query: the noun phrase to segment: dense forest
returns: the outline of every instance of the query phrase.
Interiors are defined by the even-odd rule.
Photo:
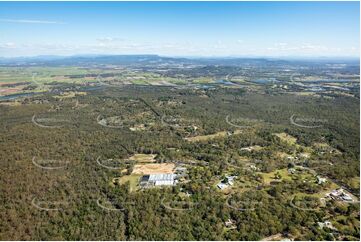
[[[128,85],[121,87],[104,87],[90,91],[85,95],[59,99],[50,93],[23,99],[20,105],[0,105],[0,125],[3,130],[0,134],[0,204],[0,240],[13,240],[257,240],[280,233],[284,236],[299,240],[358,240],[360,235],[359,203],[345,203],[327,200],[325,205],[320,207],[312,198],[332,185],[302,182],[302,175],[294,175],[292,179],[282,179],[282,170],[302,165],[309,169],[352,192],[355,197],[359,197],[359,100],[353,97],[339,96],[332,98],[275,93],[252,92],[236,88],[225,88],[203,89]],[[97,157],[125,159],[135,153],[155,154],[157,162],[183,162],[187,168],[186,182],[181,182],[172,187],[130,190],[130,184],[113,184],[111,179],[124,175],[118,170],[105,169],[97,164]],[[215,186],[216,182],[224,178],[226,174],[236,175],[239,188],[228,194],[223,193]],[[294,125],[289,121],[292,116],[324,120],[317,128],[306,128]],[[62,169],[43,169],[33,164],[37,160],[57,160]],[[230,134],[196,142],[190,142],[185,139],[224,131]],[[331,220],[337,225],[337,232],[328,228],[320,229],[317,222]],[[310,153],[309,158],[298,158],[297,162],[277,155],[284,154],[296,156],[304,152]],[[287,143],[275,135],[284,133],[295,138],[296,143]],[[58,85],[57,90],[70,90],[75,87],[70,84]],[[273,172],[279,181],[267,183],[266,177]],[[98,201],[109,201],[101,203],[116,209],[102,209]],[[248,152],[244,147],[263,147],[259,150]],[[233,229],[227,228],[224,223],[233,220]],[[133,132],[129,127],[138,127],[141,123],[142,130]],[[177,205],[177,201],[182,202],[181,209],[168,209]],[[42,126],[35,125],[34,121],[42,122]],[[38,209],[34,204],[48,209]],[[248,167],[255,167],[256,172]],[[179,194],[190,194],[185,197]]]

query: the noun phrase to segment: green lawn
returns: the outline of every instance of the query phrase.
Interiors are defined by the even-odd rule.
[[[137,175],[131,174],[133,175],[128,175],[121,177],[119,182],[120,184],[124,184],[129,181],[130,185],[130,191],[133,192],[131,191],[136,191],[138,189],[139,179],[143,176],[141,175]]]
[[[288,181],[292,180],[291,174],[288,173],[288,169],[287,168],[283,168],[285,169],[276,170],[272,172],[268,173],[259,173],[263,178],[265,183],[268,184],[269,184],[273,181],[277,181],[290,180]],[[281,175],[281,179],[275,179],[275,175],[277,172]]]

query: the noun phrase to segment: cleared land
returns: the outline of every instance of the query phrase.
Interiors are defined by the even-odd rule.
[[[87,93],[85,92],[69,91],[71,92],[64,92],[60,95],[54,96],[56,98],[72,98],[78,96],[87,95]]]
[[[291,145],[296,144],[297,140],[297,139],[290,135],[286,133],[277,133],[273,134],[276,135],[279,139],[280,137],[281,141],[285,142]]]
[[[136,161],[138,163],[153,163],[157,161],[155,159],[156,155],[154,154],[134,154],[134,155],[128,158],[128,160]]]
[[[191,137],[183,138],[186,140],[192,142],[207,141],[205,140],[213,139],[221,137],[225,137],[229,134],[228,133],[227,131],[221,131],[216,133],[208,135],[202,135]],[[238,134],[242,132],[239,130],[235,130],[233,134]]]
[[[284,169],[276,170],[272,172],[268,173],[260,173],[264,180],[265,184],[270,185],[271,182],[274,181],[291,180],[291,174],[289,174],[287,169],[286,168]],[[277,179],[277,174],[280,175],[279,179]]]
[[[171,163],[155,163],[150,164],[136,164],[134,167],[132,174],[136,174],[140,175],[145,174],[161,174],[159,173],[167,174],[171,174],[174,172],[175,164]]]
[[[138,186],[139,180],[141,177],[141,175],[133,174],[125,176],[124,176],[119,179],[119,184],[123,185],[124,184],[127,182],[129,182],[130,186],[130,190],[131,192],[136,190]]]

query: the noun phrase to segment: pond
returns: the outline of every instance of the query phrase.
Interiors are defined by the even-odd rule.
[[[20,93],[3,96],[0,96],[0,101],[13,100],[18,99],[16,98],[27,97],[32,96],[36,94],[39,94],[37,93],[32,92],[30,93]]]

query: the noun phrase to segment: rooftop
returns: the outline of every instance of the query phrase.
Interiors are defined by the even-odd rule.
[[[173,181],[176,177],[176,175],[174,174],[150,174],[149,177],[149,181]]]

